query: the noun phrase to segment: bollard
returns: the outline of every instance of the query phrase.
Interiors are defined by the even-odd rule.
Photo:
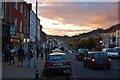
[[[39,78],[39,74],[37,69],[35,72],[35,80],[38,80]]]

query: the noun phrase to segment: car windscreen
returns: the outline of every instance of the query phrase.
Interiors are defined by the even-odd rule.
[[[89,51],[86,49],[81,49],[79,53],[85,53]]]
[[[66,60],[67,59],[65,55],[51,55],[49,58],[49,60],[55,61],[56,60]]]
[[[108,58],[108,56],[104,53],[94,53],[94,58],[99,58],[97,59],[102,58]]]
[[[118,52],[114,49],[108,49],[108,52]]]

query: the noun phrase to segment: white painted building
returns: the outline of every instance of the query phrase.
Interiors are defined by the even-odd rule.
[[[33,42],[36,40],[36,29],[37,31],[36,26],[36,15],[32,9],[30,12],[30,41]]]
[[[41,19],[37,18],[37,22],[38,20],[37,25],[38,23],[37,30],[38,30],[37,33],[37,38],[40,42],[40,20]]]
[[[116,30],[116,45],[118,46],[119,45],[120,47],[120,30]]]
[[[118,24],[116,25],[111,27],[107,30],[104,32],[103,41],[103,46],[108,47],[111,45],[118,46],[120,46],[120,24]]]

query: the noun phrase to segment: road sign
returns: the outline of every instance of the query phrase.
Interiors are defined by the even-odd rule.
[[[11,35],[15,35],[16,33],[16,26],[11,26],[10,29],[10,33]]]

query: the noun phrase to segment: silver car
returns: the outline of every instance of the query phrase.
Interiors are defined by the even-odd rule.
[[[106,48],[101,51],[104,52],[109,56],[107,57],[115,58],[119,58],[119,54],[115,49],[111,48]]]

